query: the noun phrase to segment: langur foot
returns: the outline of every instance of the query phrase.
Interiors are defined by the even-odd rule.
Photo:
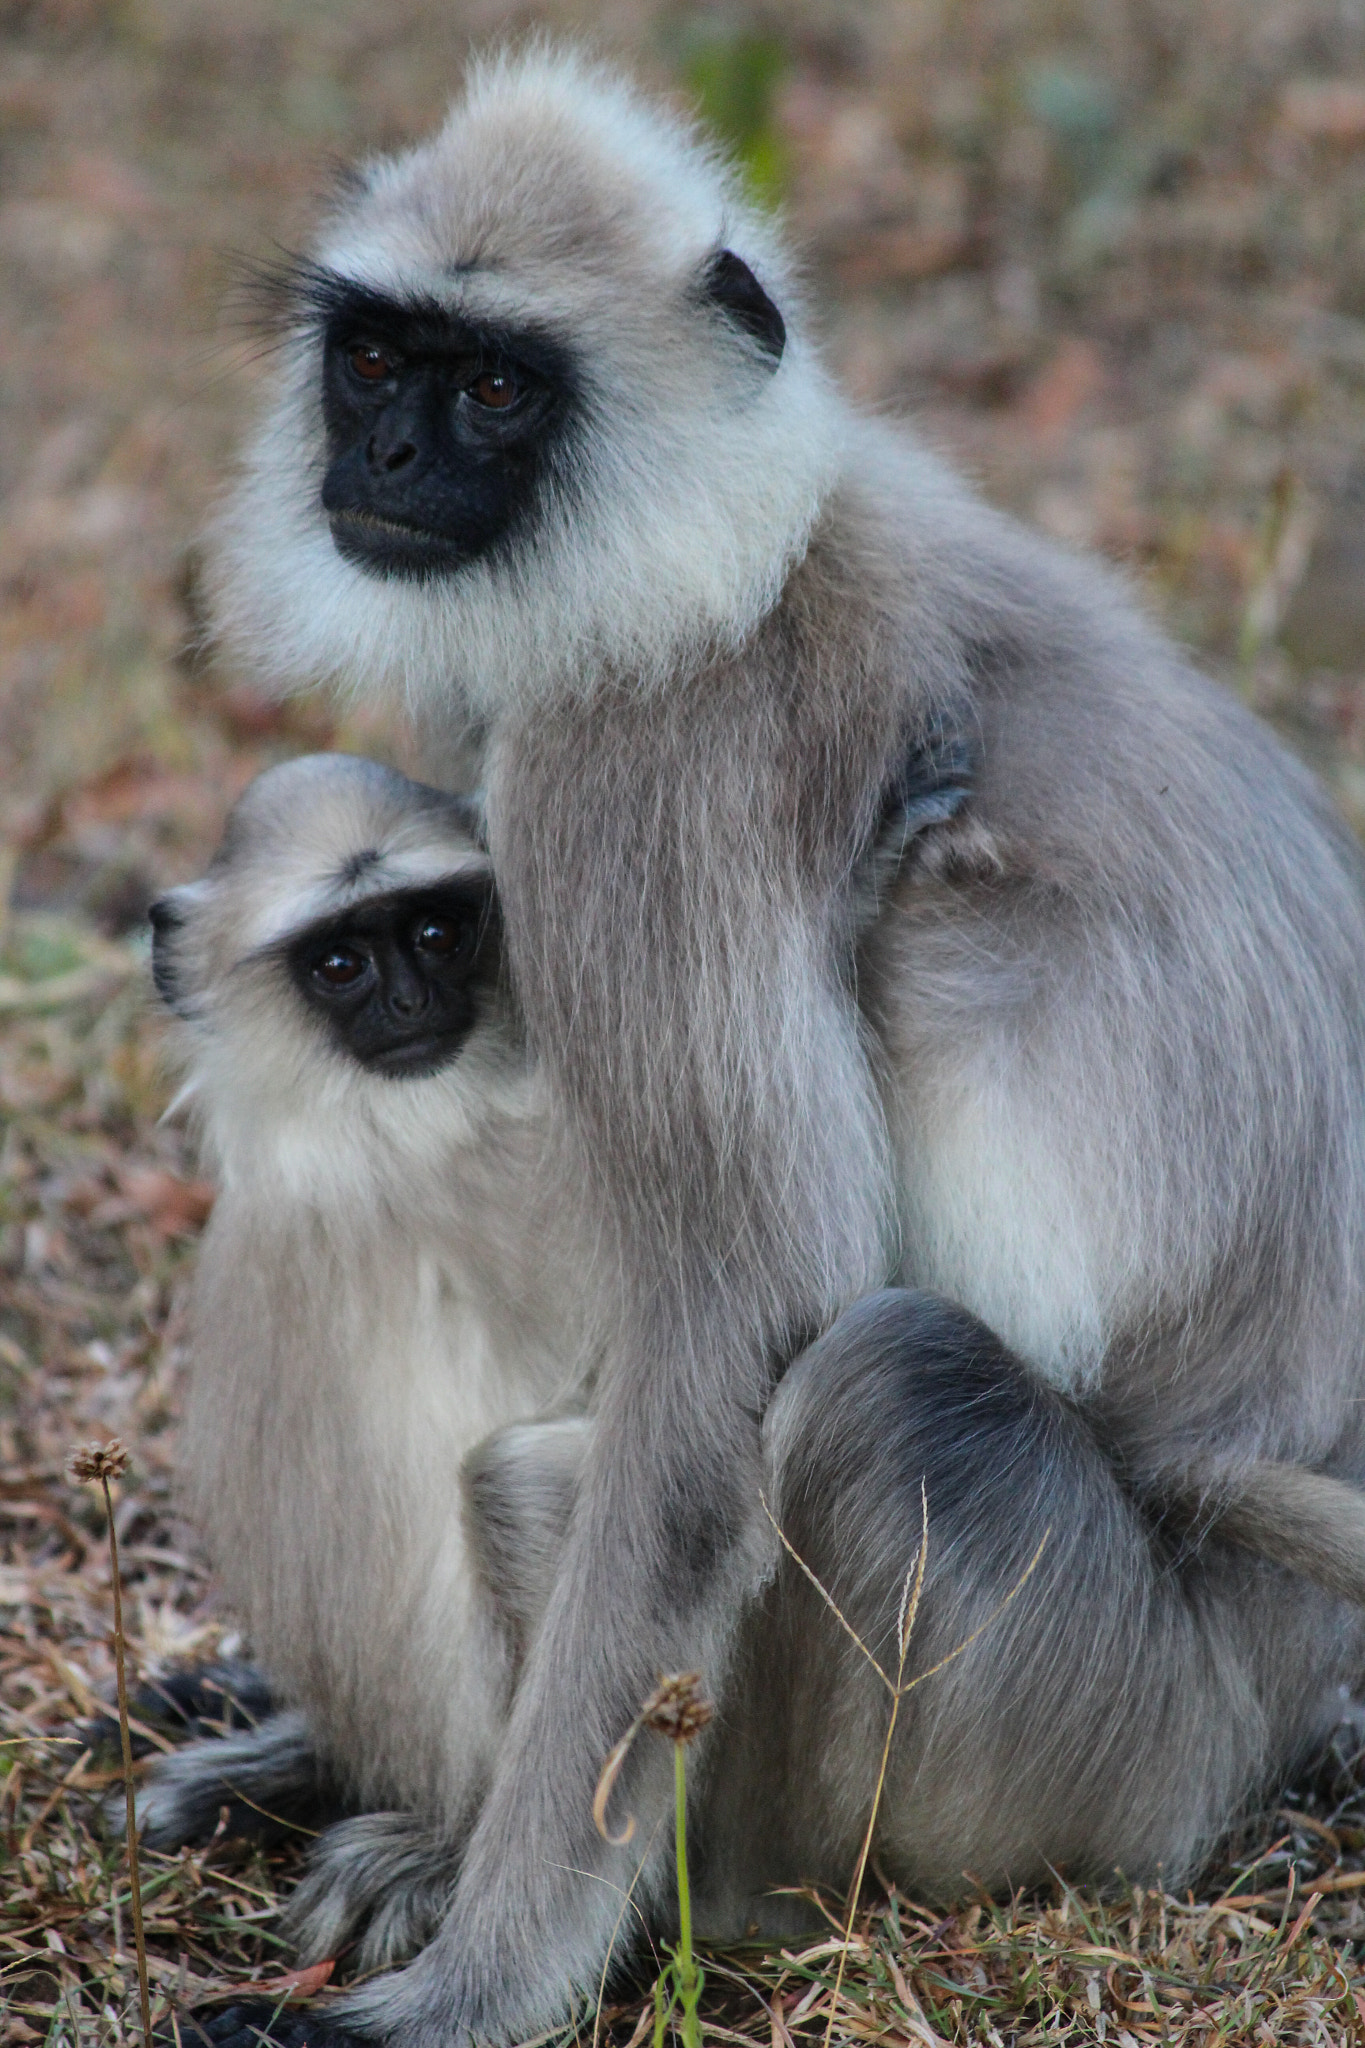
[[[448,1909],[458,1870],[457,1854],[448,1837],[409,1813],[389,1812],[355,1816],[330,1827],[312,1850],[306,1874],[287,1904],[283,1924],[304,1965],[333,1956],[355,1941],[349,1961],[364,1972],[387,1969],[415,1954],[433,1938]]]
[[[257,1727],[274,1713],[276,1705],[263,1672],[242,1660],[224,1660],[184,1667],[140,1684],[129,1705],[132,1722],[131,1743],[135,1760],[156,1751],[156,1734],[175,1740],[224,1736],[235,1731]],[[117,1712],[110,1704],[94,1719],[78,1726],[78,1738],[100,1756],[107,1752],[117,1758],[122,1748]]]
[[[157,1758],[136,1797],[139,1837],[152,1849],[170,1851],[213,1838],[226,1808],[226,1833],[267,1844],[317,1832],[346,1809],[341,1793],[315,1751],[302,1713],[290,1712],[273,1715],[258,1726],[192,1744]],[[106,1802],[106,1823],[116,1833],[124,1827],[122,1795]]]

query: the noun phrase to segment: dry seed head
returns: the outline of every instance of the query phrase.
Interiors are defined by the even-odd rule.
[[[126,1468],[129,1455],[126,1449],[116,1438],[104,1445],[90,1444],[82,1446],[73,1452],[69,1460],[68,1469],[71,1478],[78,1482],[103,1481],[120,1476]]]
[[[689,1744],[702,1732],[713,1716],[713,1706],[703,1693],[701,1672],[687,1672],[662,1676],[656,1689],[643,1704],[639,1717],[643,1725],[677,1743]]]

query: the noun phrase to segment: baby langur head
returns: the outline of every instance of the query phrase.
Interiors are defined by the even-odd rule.
[[[382,1089],[435,1076],[466,1052],[481,1024],[495,1056],[508,1040],[500,1019],[498,918],[490,864],[481,844],[477,807],[356,757],[323,754],[270,769],[251,784],[230,815],[222,845],[205,879],[172,891],[152,906],[154,978],[159,995],[188,1027],[193,1084],[211,1120],[216,1110],[269,1109],[282,1116],[353,1098],[361,1075]]]

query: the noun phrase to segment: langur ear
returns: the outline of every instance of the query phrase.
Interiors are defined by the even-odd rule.
[[[743,259],[728,249],[722,249],[709,259],[703,275],[703,293],[707,300],[717,306],[734,325],[753,340],[775,368],[782,357],[786,340],[786,328],[782,314]]]

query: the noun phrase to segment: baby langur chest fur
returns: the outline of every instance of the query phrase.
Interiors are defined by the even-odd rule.
[[[190,1094],[222,1186],[202,1250],[195,1295],[193,1379],[183,1447],[188,1491],[223,1582],[275,1687],[304,1710],[319,1747],[364,1801],[439,1807],[457,1825],[477,1798],[511,1681],[509,1653],[481,1592],[467,1540],[462,1461],[489,1433],[573,1397],[584,1355],[561,1230],[543,1198],[545,1133],[537,1081],[521,1054],[499,980],[492,883],[465,807],[364,763],[333,756],[270,771],[243,798],[210,876],[157,906],[157,984],[186,1022]]]

